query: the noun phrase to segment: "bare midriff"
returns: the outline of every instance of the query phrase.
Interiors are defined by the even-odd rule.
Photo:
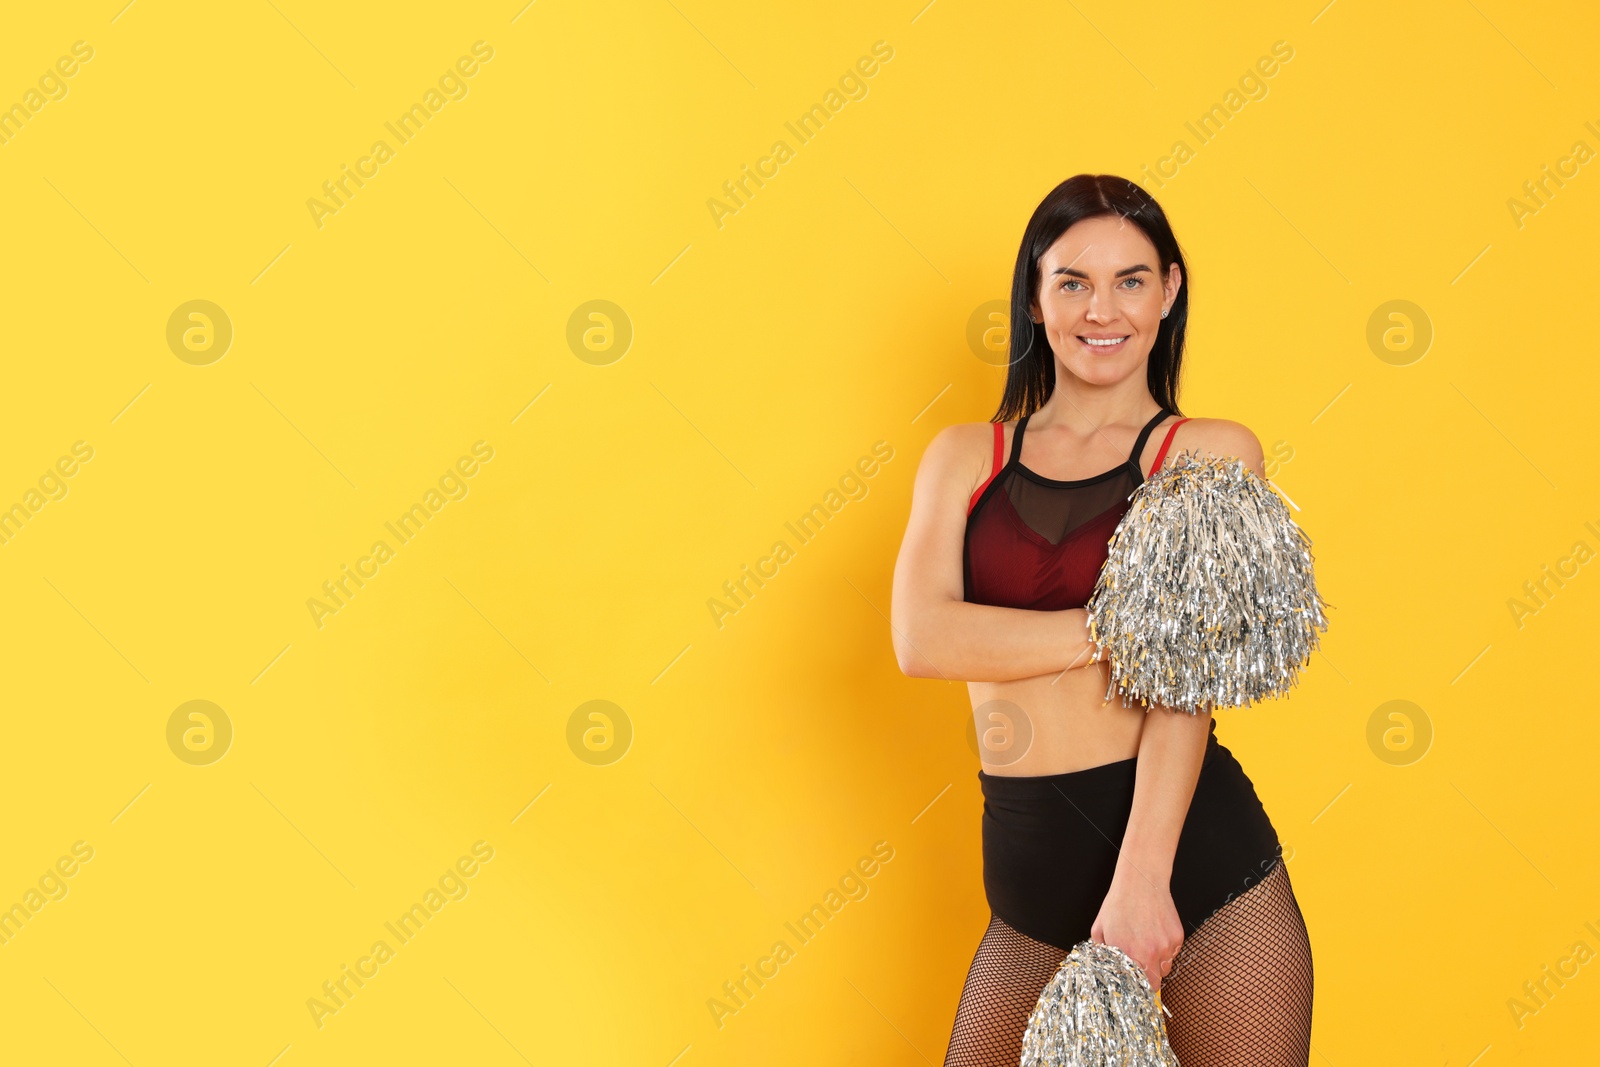
[[[1106,701],[1111,666],[1104,661],[1042,676],[998,682],[968,682],[983,771],[995,776],[1034,776],[1060,774],[1133,758],[1138,752],[1146,711],[1136,700],[1125,709],[1118,693]]]

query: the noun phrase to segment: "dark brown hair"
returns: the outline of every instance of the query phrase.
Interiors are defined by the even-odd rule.
[[[1172,263],[1179,264],[1182,284],[1166,319],[1162,319],[1149,356],[1146,379],[1151,396],[1167,410],[1181,415],[1176,396],[1184,347],[1191,275],[1164,211],[1144,189],[1132,181],[1112,175],[1078,174],[1060,183],[1040,203],[1027,224],[1015,264],[1011,293],[1009,366],[1003,394],[993,421],[1004,422],[1038,410],[1050,396],[1055,386],[1055,360],[1043,324],[1032,321],[1031,303],[1041,290],[1040,258],[1072,224],[1091,217],[1120,216],[1138,225],[1154,245],[1159,256],[1162,284]]]

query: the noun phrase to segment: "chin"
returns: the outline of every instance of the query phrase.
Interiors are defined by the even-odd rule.
[[[1113,358],[1102,358],[1086,357],[1080,352],[1074,352],[1071,357],[1062,361],[1073,375],[1085,381],[1095,384],[1113,384],[1139,371],[1145,360],[1147,354],[1132,356],[1126,354]],[[1075,338],[1073,342],[1075,347],[1080,347]]]

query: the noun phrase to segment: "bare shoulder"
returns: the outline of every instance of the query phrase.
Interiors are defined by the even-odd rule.
[[[1230,419],[1194,417],[1184,422],[1174,434],[1172,451],[1186,450],[1226,457],[1238,457],[1249,468],[1265,478],[1263,447],[1254,432],[1244,424]]]
[[[950,424],[942,429],[931,439],[924,452],[919,469],[919,478],[925,474],[932,480],[960,485],[965,483],[972,490],[989,475],[993,460],[994,424],[986,421]]]

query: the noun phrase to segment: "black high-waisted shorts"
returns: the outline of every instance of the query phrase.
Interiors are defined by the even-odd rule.
[[[978,772],[985,803],[982,819],[983,877],[988,904],[998,917],[1025,935],[1067,950],[1087,937],[1111,884],[1134,798],[1137,757],[1078,771],[1046,776],[999,776]],[[1217,740],[1213,718],[1201,770],[1174,855],[1169,889],[1188,938],[1214,912],[1264,877],[1282,854],[1278,837],[1249,779],[1231,752]]]

